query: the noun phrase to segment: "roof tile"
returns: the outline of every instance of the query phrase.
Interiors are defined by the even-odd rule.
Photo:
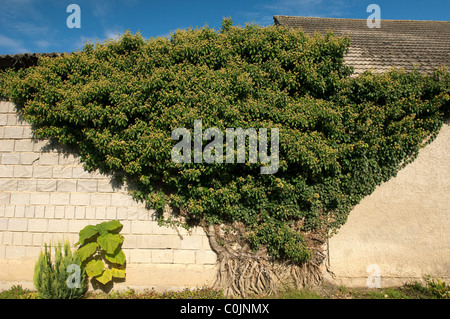
[[[275,25],[290,27],[301,30],[308,34],[319,32],[323,34],[330,30],[339,36],[348,35],[351,40],[351,45],[345,56],[345,62],[355,68],[355,75],[363,72],[371,65],[375,72],[383,72],[393,66],[401,67],[410,72],[416,65],[420,72],[432,72],[435,68],[445,65],[450,67],[450,22],[446,21],[385,20],[381,20],[381,28],[368,28],[366,19],[348,19],[282,16],[276,15],[274,19]]]

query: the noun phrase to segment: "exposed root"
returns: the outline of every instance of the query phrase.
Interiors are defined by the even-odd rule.
[[[262,249],[256,252],[251,251],[247,244],[235,238],[234,246],[227,242],[220,246],[224,239],[222,236],[218,239],[218,235],[221,231],[218,226],[209,226],[204,228],[209,238],[211,248],[217,253],[219,266],[214,288],[218,289],[222,289],[226,296],[240,296],[245,298],[254,294],[272,295],[278,292],[281,287],[292,286],[299,288],[316,285],[321,282],[323,278],[323,267],[322,263],[326,256],[323,250],[324,238],[311,235],[306,238],[310,242],[313,252],[313,256],[310,261],[301,265],[288,262],[282,262],[276,261],[268,255],[266,250]]]

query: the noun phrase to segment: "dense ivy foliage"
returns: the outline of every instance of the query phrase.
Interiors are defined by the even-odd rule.
[[[436,135],[449,111],[450,73],[440,69],[428,77],[417,72],[406,73],[394,70],[378,76],[369,72],[351,79],[352,69],[344,64],[344,55],[350,44],[349,39],[331,34],[308,36],[300,31],[279,27],[233,26],[226,19],[221,30],[216,31],[207,27],[177,31],[169,37],[145,40],[138,34],[125,33],[120,39],[93,44],[88,42],[81,51],[56,58],[42,58],[38,66],[24,70],[5,72],[0,75],[0,94],[9,98],[22,108],[24,118],[35,126],[35,136],[45,138],[56,138],[60,143],[77,149],[87,169],[125,174],[136,186],[134,196],[157,210],[169,204],[178,209],[187,222],[226,223],[239,222],[246,226],[245,235],[252,248],[267,247],[270,255],[299,262],[308,260],[311,254],[303,234],[320,229],[335,230],[344,223],[352,207],[374,190],[376,186],[394,176],[400,168],[414,158],[426,139]],[[203,128],[216,127],[223,132],[228,128],[279,128],[279,171],[275,174],[260,175],[261,163],[228,164],[173,163],[170,152],[176,142],[171,139],[171,131],[181,127],[193,131],[195,120],[202,120]]]

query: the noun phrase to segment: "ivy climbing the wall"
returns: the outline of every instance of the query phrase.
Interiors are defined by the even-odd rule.
[[[357,77],[352,77],[352,68],[344,64],[344,57],[351,40],[331,34],[308,36],[301,31],[281,27],[235,26],[226,18],[219,31],[207,27],[175,31],[171,36],[146,40],[139,34],[125,33],[121,38],[100,43],[88,43],[79,51],[54,58],[40,58],[38,66],[18,71],[9,70],[0,74],[0,95],[9,98],[19,107],[24,119],[33,124],[35,137],[55,139],[78,152],[86,169],[125,176],[133,186],[135,199],[144,201],[150,209],[163,210],[168,205],[177,211],[176,220],[185,225],[201,225],[209,236],[212,249],[217,252],[220,266],[216,284],[232,293],[269,292],[277,289],[277,284],[288,278],[300,285],[320,281],[325,239],[344,224],[351,209],[381,183],[387,181],[417,156],[419,149],[436,136],[450,110],[450,78],[447,70],[440,69],[429,75],[393,70],[383,74],[374,74],[369,71]],[[260,174],[261,162],[229,163],[175,163],[170,156],[175,142],[170,135],[177,127],[193,131],[195,120],[201,120],[204,127],[215,127],[224,132],[229,128],[279,129],[279,170],[274,174]]]

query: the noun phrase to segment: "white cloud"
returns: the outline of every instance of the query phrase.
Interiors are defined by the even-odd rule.
[[[105,30],[103,36],[104,37],[90,36],[91,37],[84,36],[80,36],[78,40],[79,41],[77,41],[71,45],[73,50],[80,49],[80,50],[84,47],[85,43],[92,43],[94,44],[98,42],[101,43],[105,41],[107,39],[117,39],[125,32],[113,31],[116,29],[112,29],[110,30]]]
[[[45,40],[47,42],[53,37],[56,31],[51,28],[48,20],[44,17],[42,12],[37,8],[37,1],[29,0],[0,0],[0,30],[8,34],[9,37],[1,36],[0,41],[1,46],[16,53],[31,52],[25,48],[22,41],[29,38],[30,44],[34,42],[39,42],[39,40]],[[37,45],[43,49],[49,46],[43,42]]]
[[[99,17],[103,17],[107,16],[110,9],[110,6],[108,2],[106,1],[102,1],[96,0],[98,1],[93,1],[91,4],[92,8],[91,11],[94,16],[98,18]]]
[[[322,17],[334,17],[341,16],[345,8],[348,7],[350,1],[345,2],[341,0],[278,0],[273,4],[269,5],[265,5],[266,9],[269,9],[273,11],[275,16],[276,15],[309,16]]]
[[[119,10],[117,5],[121,6],[124,6],[128,8],[136,7],[139,3],[139,0],[116,1],[112,0],[98,0],[94,1],[89,1],[90,9],[89,9],[94,16],[98,18],[104,18],[111,14],[111,11],[115,10]]]
[[[2,35],[0,35],[0,46],[2,46],[10,48],[15,48],[19,46],[20,46],[19,41],[17,41]]]
[[[278,0],[271,4],[267,4],[261,5],[264,7],[273,10],[296,10],[314,7],[318,5],[322,4],[323,0]]]
[[[307,16],[316,17],[339,17],[343,15],[349,6],[351,6],[354,1],[352,0],[348,1],[338,0],[275,0],[268,3],[259,3],[254,6],[254,10],[240,13],[243,17],[251,22],[253,21],[262,25],[273,25],[273,15]]]
[[[32,0],[2,0],[0,14],[0,20],[5,23],[12,23],[16,24],[18,21],[26,19],[29,21],[32,20],[41,22],[45,21],[45,20],[41,13],[35,7],[36,2]]]
[[[45,40],[37,40],[39,41],[35,41],[34,43],[41,48],[45,49],[46,48],[47,48],[53,44],[49,41]]]
[[[110,39],[116,40],[117,39],[124,33],[123,31],[113,30],[105,30],[104,34],[105,38]]]
[[[11,54],[29,52],[28,50],[24,48],[21,42],[10,38],[6,36],[0,34],[0,47],[2,47],[8,50],[12,50]]]
[[[11,24],[10,28],[15,31],[25,34],[29,36],[40,35],[48,34],[50,32],[50,28],[47,26],[34,23],[26,22],[20,22],[18,21],[12,24]]]
[[[87,43],[91,43],[96,44],[97,42],[101,43],[105,41],[107,38],[112,39],[117,39],[124,32],[119,33],[111,30],[107,31],[104,32],[104,36],[103,37],[91,36],[80,36],[77,41],[73,42],[70,44],[71,50],[76,51],[77,49],[81,50],[84,46]]]

